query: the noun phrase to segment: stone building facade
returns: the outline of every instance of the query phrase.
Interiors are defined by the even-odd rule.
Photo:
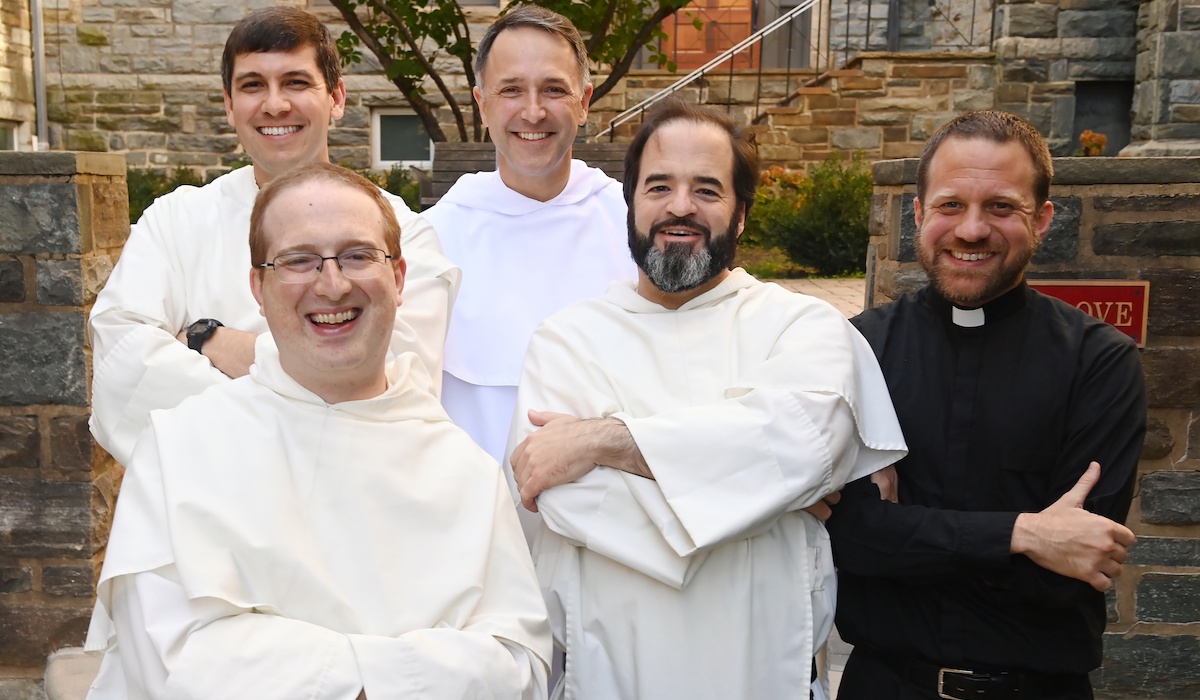
[[[1200,501],[1200,359],[1200,189],[1200,158],[1056,158],[1051,197],[1057,211],[1049,233],[1033,259],[1027,275],[1032,279],[1149,280],[1146,347],[1140,351],[1147,384],[1149,418],[1133,505],[1126,523],[1138,536],[1123,573],[1108,596],[1108,625],[1104,637],[1104,663],[1092,676],[1099,698],[1194,698],[1200,695]],[[917,160],[884,161],[875,164],[866,306],[878,306],[925,285],[927,280],[915,256],[913,214]]]

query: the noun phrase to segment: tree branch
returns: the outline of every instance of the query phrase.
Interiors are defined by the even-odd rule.
[[[586,51],[590,56],[602,43],[610,28],[616,11],[618,0],[608,0],[604,16],[599,27],[594,31],[585,45]]]
[[[420,46],[415,40],[407,25],[403,20],[394,10],[381,0],[368,0],[369,4],[392,20],[404,38],[412,53],[438,88],[445,98],[455,117],[461,140],[465,142],[468,138],[465,126],[465,119],[456,101],[446,85],[431,63],[424,55]]]
[[[660,6],[644,25],[629,45],[624,56],[616,63],[611,65],[608,78],[599,86],[594,89],[590,103],[594,103],[614,88],[628,71],[634,59],[653,31],[661,22],[677,10]]]
[[[392,81],[402,92],[422,122],[431,138],[435,141],[445,142],[446,138],[436,118],[432,105],[422,98],[414,82],[403,75],[398,75]],[[384,49],[375,36],[368,32],[350,5],[350,0],[331,0],[331,4],[337,8],[352,30],[380,61],[386,72],[395,61]]]

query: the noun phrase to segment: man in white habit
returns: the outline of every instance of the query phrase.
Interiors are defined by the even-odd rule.
[[[186,397],[245,374],[254,360],[255,337],[267,329],[243,277],[250,260],[247,239],[251,209],[260,187],[299,164],[329,161],[327,141],[330,120],[342,117],[346,96],[333,37],[315,17],[292,7],[280,6],[254,11],[235,26],[225,46],[222,65],[226,113],[253,165],[232,171],[201,188],[182,187],[156,201],[133,228],[115,269],[93,307],[90,323],[94,352],[92,431],[98,443],[125,465],[150,410],[175,406]],[[443,256],[434,230],[398,198],[385,194],[402,226],[408,270],[406,297],[395,322],[394,350],[413,349],[430,371],[435,395],[440,384],[441,351],[459,273]]]
[[[758,181],[758,156],[745,131],[724,115],[674,99],[652,108],[626,156],[624,191],[631,210],[629,244],[641,271],[636,283],[615,282],[604,297],[580,302],[545,320],[529,343],[510,442],[515,484],[524,507],[539,512],[541,522],[529,536],[556,643],[567,655],[561,698],[615,700],[674,698],[726,700],[825,697],[813,658],[832,628],[836,580],[822,518],[830,512],[822,499],[849,481],[884,469],[905,454],[905,446],[881,372],[867,343],[834,307],[729,269]]]
[[[586,49],[575,26],[565,17],[531,4],[507,14],[486,31],[476,54],[475,71],[480,83],[473,91],[482,119],[497,150],[497,171],[464,175],[424,216],[436,227],[449,259],[463,270],[463,279],[446,340],[442,401],[449,415],[495,458],[502,459],[513,413],[522,360],[531,333],[544,318],[576,301],[603,294],[611,280],[637,278],[625,241],[626,208],[618,181],[570,156],[578,128],[585,123],[592,92]]]
[[[504,476],[498,465],[451,423],[428,388],[428,374],[414,353],[391,354],[389,345],[406,266],[400,250],[400,229],[389,202],[366,179],[336,165],[313,163],[277,178],[261,191],[252,213],[250,286],[271,331],[258,337],[250,375],[211,388],[171,409],[152,412],[124,477],[86,648],[106,651],[90,700],[254,698],[254,700],[357,699],[543,698],[550,641],[545,609]]]

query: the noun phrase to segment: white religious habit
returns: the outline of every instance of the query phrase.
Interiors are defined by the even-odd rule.
[[[389,389],[375,398],[329,405],[285,374],[270,334],[259,336],[252,374],[211,389],[171,410],[154,411],[126,472],[107,549],[86,649],[106,652],[89,700],[206,699],[221,698],[354,700],[362,689],[370,699],[543,698],[551,645],[545,609],[501,468],[452,423],[428,390],[424,370],[413,352],[401,355],[388,366]]]
[[[559,195],[543,203],[507,188],[497,171],[463,175],[438,203],[423,214],[437,231],[450,261],[463,270],[463,280],[446,339],[442,402],[452,419],[498,460],[502,459],[515,404],[522,360],[531,334],[542,320],[573,302],[602,295],[613,280],[636,280],[637,272],[627,245],[626,208],[620,183],[581,161],[572,160],[569,182]]]
[[[175,407],[185,398],[228,380],[208,359],[177,341],[175,335],[199,318],[214,318],[231,328],[261,334],[269,330],[249,287],[250,254],[248,241],[250,216],[258,190],[252,167],[242,167],[200,188],[183,186],[155,201],[135,224],[113,273],[95,301],[90,320],[93,348],[93,413],[89,424],[98,443],[121,463],[126,465],[151,410]],[[431,389],[436,395],[440,384],[441,350],[459,280],[459,271],[444,258],[436,234],[428,223],[408,209],[401,199],[387,193],[401,226],[401,245],[408,269],[391,345],[394,352],[415,351],[434,379]]]
[[[715,700],[805,698],[809,693],[813,656],[832,629],[836,579],[824,524],[800,508],[901,458],[907,451],[881,372],[869,346],[841,314],[825,302],[759,282],[739,268],[716,286],[673,312],[642,297],[631,283],[613,283],[605,297],[581,302],[548,319],[533,336],[525,363],[508,451],[536,429],[525,417],[525,409],[556,411],[584,418],[611,417],[625,422],[656,480],[650,480],[600,465],[575,482],[545,490],[537,500],[540,514],[525,522],[557,646],[566,650],[566,673],[554,697],[605,700],[679,698]],[[817,681],[811,687],[818,700],[826,693]]]

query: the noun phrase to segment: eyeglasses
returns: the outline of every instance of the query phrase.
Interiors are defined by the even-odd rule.
[[[386,261],[393,258],[382,250],[371,248],[359,248],[345,251],[337,256],[321,256],[314,253],[290,253],[276,257],[272,263],[260,263],[259,267],[274,269],[280,282],[286,284],[294,284],[307,283],[316,280],[323,269],[324,261],[335,260],[342,274],[349,279],[369,279],[380,275],[386,267]]]

